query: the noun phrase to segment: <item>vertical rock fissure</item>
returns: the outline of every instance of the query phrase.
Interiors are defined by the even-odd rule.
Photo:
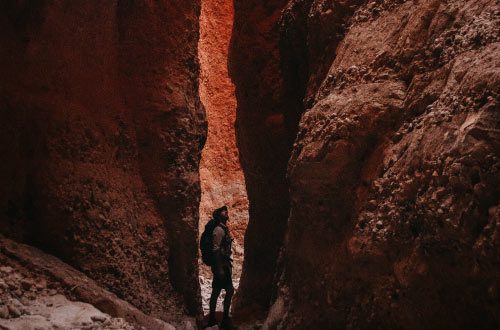
[[[205,224],[209,221],[213,210],[224,205],[228,206],[230,218],[228,223],[233,237],[233,282],[238,286],[243,258],[243,240],[248,220],[248,202],[244,178],[239,159],[235,136],[236,99],[234,85],[229,77],[227,65],[228,53],[233,23],[233,0],[203,0],[200,18],[200,36],[198,52],[200,61],[200,98],[205,108],[208,122],[208,132],[207,141],[203,150],[200,168],[200,174],[202,194],[200,206],[200,215],[199,234],[203,232]],[[204,311],[208,313],[208,300],[211,288],[210,284],[211,278],[210,269],[200,262],[200,282],[202,290],[202,299]],[[222,309],[220,298],[218,309]]]

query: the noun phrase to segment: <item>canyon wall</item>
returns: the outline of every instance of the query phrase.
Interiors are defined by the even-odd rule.
[[[234,312],[238,314],[255,315],[269,307],[269,302],[275,287],[274,271],[276,267],[280,248],[282,244],[288,211],[288,188],[285,181],[285,170],[291,144],[282,105],[283,89],[277,44],[279,35],[276,23],[280,16],[285,0],[260,1],[234,1],[234,23],[228,60],[229,74],[236,87],[237,108],[236,119],[236,137],[241,163],[244,173],[249,203],[249,221],[245,236],[245,253],[239,289],[234,299]]]
[[[11,0],[0,4],[0,90],[0,151],[4,156],[0,166],[0,227],[1,232],[16,240],[37,246],[57,256],[146,313],[169,320],[184,314],[196,315],[200,314],[197,256],[198,207],[200,196],[198,164],[206,135],[205,114],[198,95],[199,66],[197,56],[199,1],[75,1],[29,2]]]
[[[200,236],[203,231],[206,223],[212,218],[212,212],[223,205],[227,205],[230,218],[228,223],[231,233],[235,240],[233,244],[233,274],[239,279],[243,257],[243,242],[248,220],[248,202],[243,172],[239,162],[239,156],[235,138],[236,100],[233,84],[229,78],[227,60],[233,22],[233,0],[203,0],[200,18],[200,38],[198,51],[200,62],[200,98],[205,108],[208,125],[208,136],[202,155],[200,166],[200,174],[202,193],[200,208]],[[211,276],[208,267],[202,266],[207,276]]]
[[[421,0],[417,1],[392,0],[362,1],[293,0],[287,4],[266,2],[270,7],[250,1],[239,1],[235,8],[235,29],[233,34],[231,71],[238,99],[237,134],[241,160],[247,183],[250,206],[250,219],[245,244],[246,251],[240,297],[264,304],[273,302],[264,329],[495,329],[500,323],[499,285],[500,165],[500,4],[496,0],[454,1]],[[286,170],[283,161],[292,143],[265,125],[265,118],[276,113],[283,119],[284,134],[294,134],[294,122],[301,117]],[[286,235],[278,263],[267,260],[278,249],[285,231]],[[275,272],[279,294],[274,297],[271,274]],[[270,231],[276,236],[272,243],[265,238]],[[268,175],[280,181],[274,185]],[[282,220],[289,213],[288,222]]]

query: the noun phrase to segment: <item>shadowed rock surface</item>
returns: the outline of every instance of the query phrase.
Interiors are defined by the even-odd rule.
[[[245,236],[245,254],[239,290],[234,299],[234,310],[243,314],[252,315],[268,308],[270,299],[276,285],[274,275],[280,248],[283,240],[288,210],[288,196],[285,175],[286,163],[290,153],[293,134],[289,134],[283,108],[281,107],[282,93],[282,81],[279,63],[278,41],[279,33],[276,24],[285,1],[281,0],[271,1],[235,1],[234,6],[234,24],[228,61],[230,75],[236,87],[236,96],[238,102],[236,120],[236,137],[246,184],[249,202],[249,222]]]
[[[238,102],[238,118],[257,117],[269,109],[280,109],[285,118],[301,118],[286,172],[290,203],[285,242],[278,269],[271,263],[258,264],[245,260],[240,296],[247,297],[255,293],[245,283],[257,282],[277,271],[279,295],[263,328],[310,329],[445,329],[496,328],[499,324],[499,224],[500,88],[500,9],[498,1],[297,1],[287,3],[279,20],[269,18],[266,25],[251,14],[265,12],[252,1],[240,2],[239,7],[249,22],[242,21],[240,30],[235,30],[232,52],[240,64],[246,61],[247,67],[232,65],[232,77],[262,76],[255,85],[235,79]],[[263,125],[263,121],[242,120],[238,126],[240,153],[249,189],[250,219],[246,240],[246,255],[255,249],[268,247],[259,230],[249,230],[257,223],[273,228],[275,221],[261,218],[271,212],[273,197],[251,193],[261,180],[252,178],[254,168],[266,168],[271,157],[262,157],[259,152],[278,142],[279,138],[260,140],[247,132]],[[263,39],[254,26],[267,27],[269,32],[279,30],[279,37]],[[265,57],[257,49],[236,47],[241,43],[268,47]],[[281,71],[264,69],[279,58]],[[258,92],[285,95],[281,98],[263,98]],[[261,305],[273,294],[258,293]],[[279,56],[268,50],[279,48]],[[269,101],[266,105],[258,104],[264,99]],[[270,80],[283,83],[266,84]]]
[[[206,133],[206,122],[198,94],[198,66],[197,54],[199,1],[80,1],[28,2],[11,0],[0,4],[0,90],[0,152],[6,156],[0,166],[0,230],[9,237],[37,246],[59,257],[143,311],[161,318],[174,319],[185,313],[200,314],[197,256],[198,207],[200,196],[198,165]]]

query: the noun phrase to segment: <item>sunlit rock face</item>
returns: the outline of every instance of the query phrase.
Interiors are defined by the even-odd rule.
[[[280,210],[289,216],[287,224],[279,227],[286,235],[275,278],[279,279],[277,296],[264,328],[305,329],[445,329],[496,328],[500,322],[498,273],[500,250],[499,231],[500,109],[500,7],[497,1],[311,1],[289,1],[275,20],[272,13],[280,4],[270,8],[251,1],[241,2],[236,6],[231,68],[238,99],[237,131],[242,163],[246,175],[250,204],[250,220],[246,240],[246,254],[240,295],[248,301],[269,298],[263,294],[256,298],[246,287],[258,286],[273,264],[256,265],[259,253],[250,258],[252,250],[274,248],[274,244],[261,238],[268,231],[262,224],[275,228],[270,219],[260,222],[261,216]],[[287,182],[270,160],[268,148],[280,139],[265,138],[271,133],[251,135],[263,126],[271,110],[281,112],[284,118],[301,118],[286,171]],[[289,192],[289,208],[264,193],[252,173],[273,173],[282,180],[284,193]],[[238,9],[247,22],[238,28]],[[268,34],[258,33],[267,28]]]
[[[165,319],[171,319],[186,312],[194,316],[200,312],[197,261],[198,204],[200,197],[198,166],[202,147],[206,136],[206,121],[198,94],[199,66],[197,56],[199,1],[62,1],[51,2],[3,1],[0,7],[1,130],[0,149],[5,156],[1,163],[0,214],[1,232],[17,240],[38,246],[58,256],[143,311]]]
[[[200,205],[200,236],[203,231],[205,224],[211,219],[213,210],[227,204],[230,218],[228,222],[231,233],[234,238],[233,269],[235,277],[239,278],[243,257],[243,246],[244,236],[248,221],[248,202],[243,173],[239,161],[239,155],[235,138],[236,100],[233,83],[229,77],[227,59],[233,24],[233,0],[203,0],[200,18],[200,38],[198,51],[200,60],[200,98],[205,108],[208,124],[208,134],[200,165],[200,173],[202,192],[202,197]],[[204,268],[210,277],[208,268]]]

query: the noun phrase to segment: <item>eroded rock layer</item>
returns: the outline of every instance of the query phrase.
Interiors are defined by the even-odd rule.
[[[0,70],[1,74],[0,123],[0,150],[5,157],[0,166],[1,231],[14,239],[38,246],[56,255],[145,312],[167,320],[186,312],[195,315],[199,312],[199,288],[197,274],[197,247],[198,207],[200,192],[198,164],[206,133],[204,113],[198,97],[198,66],[197,54],[199,1],[62,1],[52,2],[3,1],[0,7]]]
[[[269,32],[279,28],[280,38],[268,39],[268,50],[279,48],[280,76],[268,75],[283,84],[265,85],[268,80],[259,78],[259,85],[236,81],[240,122],[239,146],[249,189],[250,219],[246,240],[248,254],[266,229],[250,230],[260,215],[272,212],[272,203],[251,193],[259,181],[251,178],[253,169],[268,167],[268,158],[257,153],[280,139],[250,141],[251,134],[245,131],[261,127],[261,123],[246,118],[257,118],[270,109],[280,109],[286,118],[301,117],[287,170],[290,204],[279,284],[279,293],[264,328],[309,329],[468,329],[472,328],[493,329],[500,324],[499,287],[498,283],[500,247],[499,234],[500,172],[500,4],[493,0],[464,1],[404,0],[357,1],[295,0],[287,4],[277,25],[269,18]],[[242,68],[233,76],[259,74],[279,58],[272,51],[259,58],[258,51],[248,46],[244,51],[234,45],[232,50],[253,66]],[[246,260],[243,275],[248,282],[259,282],[271,263],[261,268]],[[264,92],[281,93],[285,98],[267,98],[269,104],[245,110],[245,101],[252,97],[263,101]],[[249,23],[235,37],[240,42],[247,34],[253,36],[246,45],[265,45]],[[259,12],[253,1],[239,5],[248,12]],[[259,21],[248,15],[250,22]]]

